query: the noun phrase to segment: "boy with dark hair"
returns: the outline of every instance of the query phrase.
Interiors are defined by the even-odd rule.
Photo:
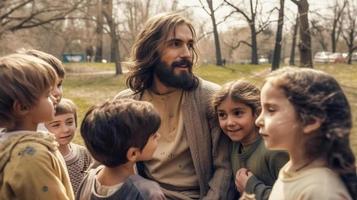
[[[81,134],[87,147],[94,159],[103,164],[95,169],[90,170],[81,185],[75,199],[85,200],[94,199],[104,199],[108,200],[112,199],[137,200],[143,200],[147,199],[154,200],[160,200],[165,198],[158,184],[152,181],[143,178],[135,173],[134,167],[136,162],[151,159],[153,154],[157,147],[157,140],[159,136],[156,132],[161,124],[160,116],[150,103],[128,99],[121,99],[117,100],[110,100],[93,107],[86,113],[81,126]]]

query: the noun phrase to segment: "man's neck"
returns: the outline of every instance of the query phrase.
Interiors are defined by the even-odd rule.
[[[159,80],[157,76],[155,75],[154,74],[154,79],[153,84],[151,88],[151,89],[154,93],[162,95],[166,94],[171,93],[177,90],[177,88],[167,86]]]

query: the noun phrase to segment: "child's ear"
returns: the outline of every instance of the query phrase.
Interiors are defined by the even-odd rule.
[[[21,104],[18,100],[15,100],[13,104],[13,110],[15,115],[18,116],[23,116],[27,114],[29,110],[29,107]]]
[[[309,134],[313,133],[320,128],[323,120],[321,118],[315,117],[313,117],[309,119],[305,124],[303,130],[304,134]]]
[[[138,148],[134,147],[130,147],[127,152],[127,157],[128,161],[135,162],[136,162],[138,157],[140,154],[140,150]]]

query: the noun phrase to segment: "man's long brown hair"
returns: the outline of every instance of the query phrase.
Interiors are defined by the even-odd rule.
[[[191,31],[194,41],[196,38],[196,34],[192,24],[188,20],[177,13],[166,13],[155,16],[148,20],[142,30],[138,35],[134,43],[132,48],[130,62],[131,66],[130,72],[128,77],[126,81],[126,85],[136,93],[139,93],[148,88],[152,86],[154,71],[155,64],[160,60],[160,50],[163,46],[168,37],[169,33],[173,30],[179,25],[184,24],[188,26]],[[195,46],[193,48],[193,62],[195,63],[198,57]]]

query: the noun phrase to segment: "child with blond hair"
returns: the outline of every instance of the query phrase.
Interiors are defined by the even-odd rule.
[[[57,75],[57,80],[55,86],[51,89],[51,94],[54,98],[53,103],[54,101],[54,105],[57,105],[60,101],[62,97],[63,93],[62,86],[65,75],[65,70],[63,66],[61,61],[54,56],[45,52],[33,49],[21,49],[17,51],[17,52],[21,54],[24,54],[36,57],[44,61],[52,67],[55,71]],[[39,131],[43,131],[47,132],[48,131],[44,125],[44,123],[39,123],[38,128]]]
[[[289,153],[290,159],[279,172],[279,176],[274,185],[269,200],[294,200],[311,199],[348,200],[357,198],[357,183],[355,159],[349,143],[349,137],[352,125],[351,110],[347,99],[341,87],[333,77],[324,72],[312,69],[302,68],[285,67],[271,73],[267,78],[262,88],[261,99],[262,111],[256,121],[256,125],[260,128],[259,132],[268,149],[285,150]]]
[[[59,145],[59,149],[66,163],[70,178],[73,189],[75,193],[77,192],[79,185],[84,177],[87,170],[91,163],[92,159],[89,153],[86,148],[80,145],[71,142],[73,139],[76,131],[77,125],[77,108],[75,104],[69,99],[63,98],[57,105],[55,109],[55,116],[53,120],[45,122],[45,126],[50,132],[54,134]]]
[[[67,170],[63,160],[57,148],[57,144],[54,137],[49,133],[35,132],[39,123],[51,120],[54,116],[54,111],[53,98],[51,95],[52,88],[56,85],[57,78],[56,74],[52,67],[42,60],[29,55],[17,54],[13,54],[0,58],[0,127],[6,128],[0,135],[0,199],[73,199],[74,195],[71,186]]]

